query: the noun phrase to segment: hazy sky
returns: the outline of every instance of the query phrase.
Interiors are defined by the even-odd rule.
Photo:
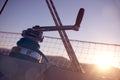
[[[120,44],[120,0],[53,0],[55,6],[59,15],[63,25],[73,25],[76,19],[77,14],[80,8],[84,8],[85,10],[85,14],[79,31],[78,32],[74,31],[67,31],[67,33],[70,39],[80,40],[89,41],[102,42],[109,43]],[[25,29],[26,29],[35,25],[46,26],[50,26],[55,25],[48,8],[46,3],[45,0],[9,0],[3,12],[0,16],[0,31],[16,32],[20,32]],[[58,32],[54,31],[56,32],[45,32],[44,36],[45,35],[48,36],[52,36],[59,37]],[[5,0],[0,0],[0,10],[2,6]]]

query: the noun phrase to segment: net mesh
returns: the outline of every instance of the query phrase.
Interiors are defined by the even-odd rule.
[[[106,60],[108,59],[109,61],[108,57],[110,57],[112,60],[112,66],[119,67],[120,69],[120,45],[114,44],[98,43],[94,42],[82,41],[74,40],[70,40],[71,43],[76,55],[78,60],[79,60],[80,63],[87,63],[92,64],[97,63],[97,59],[100,58],[101,58],[102,61],[102,58],[106,58]],[[69,58],[62,42],[60,38],[51,37],[45,36],[44,40],[41,44],[40,42],[40,50],[46,55],[47,55],[49,61],[53,64],[59,66],[64,66],[69,67],[70,65]],[[21,37],[20,33],[4,32],[0,32],[0,53],[7,55],[9,54],[10,50],[13,46],[16,46],[16,43]],[[101,56],[103,57],[100,57]]]

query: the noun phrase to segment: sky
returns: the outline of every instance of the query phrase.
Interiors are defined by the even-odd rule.
[[[84,8],[85,9],[85,13],[83,19],[83,20],[80,26],[80,30],[78,31],[66,31],[69,38],[70,39],[86,41],[99,42],[115,44],[120,44],[120,35],[119,37],[120,31],[120,0],[53,0],[53,2],[57,10],[59,16],[63,25],[74,25],[76,18],[78,12],[80,8]],[[0,16],[0,31],[10,32],[14,32],[21,33],[23,29],[24,30],[28,28],[30,28],[35,25],[46,26],[53,26],[55,25],[49,10],[45,1],[46,0],[9,0],[4,10]],[[60,37],[57,31],[53,31],[55,32],[44,32],[44,35],[47,36]],[[0,10],[2,6],[5,0],[0,0]]]

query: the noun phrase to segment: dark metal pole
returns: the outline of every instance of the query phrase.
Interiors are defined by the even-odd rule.
[[[80,71],[80,69],[83,73],[83,69],[81,69],[81,67],[78,61],[74,51],[71,45],[67,35],[65,31],[66,30],[58,30],[58,31],[60,35],[62,40],[67,52],[70,59],[72,63],[72,68],[73,66],[74,71]],[[52,16],[54,21],[57,27],[58,25],[58,27],[62,26],[62,24],[57,12],[53,3],[52,0],[46,0],[47,4]]]
[[[3,11],[8,1],[9,0],[6,0],[3,6],[0,11],[0,16]]]
[[[41,26],[35,30],[40,31],[52,31],[65,30],[71,30],[78,31],[78,28],[73,25],[74,26],[71,25],[67,25],[69,26],[56,27],[58,26]]]

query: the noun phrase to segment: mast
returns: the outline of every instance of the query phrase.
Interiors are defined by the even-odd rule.
[[[69,57],[71,62],[72,62],[72,67],[74,71],[80,71],[84,72],[78,61],[74,51],[72,47],[68,37],[65,31],[66,30],[58,30],[60,36],[64,45]],[[62,25],[62,23],[59,17],[55,7],[52,1],[53,0],[46,0],[46,2],[51,14],[55,23],[56,27],[61,27]]]

